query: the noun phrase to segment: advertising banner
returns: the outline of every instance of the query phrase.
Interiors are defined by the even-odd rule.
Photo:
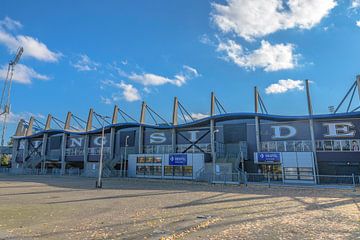
[[[256,152],[255,155],[255,160],[257,160],[257,163],[261,164],[274,163],[280,163],[281,161],[281,153],[279,152]]]
[[[179,166],[183,166],[187,165],[187,154],[170,154],[169,157],[169,165]]]
[[[195,143],[199,144],[206,143],[210,143],[211,139],[210,138],[210,130],[208,129],[198,129],[200,130],[185,131],[177,132],[177,144],[191,144]]]
[[[260,137],[261,141],[271,141],[294,140],[304,140],[311,139],[309,121],[296,121],[292,122],[286,122],[282,123],[272,122],[260,123]]]
[[[83,148],[84,146],[84,138],[85,140],[84,136],[69,135],[67,138],[66,147],[69,148]]]
[[[147,145],[171,145],[172,143],[172,134],[170,130],[160,130],[146,129],[144,132],[144,144]]]

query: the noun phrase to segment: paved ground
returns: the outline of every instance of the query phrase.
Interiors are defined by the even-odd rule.
[[[121,180],[117,179],[105,180],[103,190],[94,190],[94,179],[74,177],[16,176],[8,176],[0,175],[0,239],[360,239],[360,190],[354,193],[350,190],[331,190],[299,189],[282,187],[270,188],[260,186],[247,188],[236,186],[212,186],[204,184],[178,183],[170,181]]]

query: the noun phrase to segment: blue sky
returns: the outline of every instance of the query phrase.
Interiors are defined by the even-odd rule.
[[[12,99],[12,123],[22,117],[29,118],[32,114],[43,123],[48,112],[61,119],[65,118],[66,112],[70,110],[76,115],[86,119],[89,107],[93,107],[97,112],[110,115],[115,104],[138,119],[141,101],[146,101],[152,108],[170,121],[173,97],[178,96],[181,103],[195,116],[207,115],[209,111],[210,92],[214,91],[228,112],[253,112],[253,87],[257,85],[270,113],[279,114],[298,115],[306,113],[306,99],[303,83],[303,79],[310,79],[315,113],[327,113],[329,105],[337,104],[360,72],[360,62],[358,58],[360,51],[360,21],[360,0],[307,0],[299,1],[281,0],[147,1],[65,1],[55,3],[51,1],[14,1],[4,1],[0,10],[0,67],[4,69],[20,44],[25,48],[24,55],[15,71]],[[8,132],[13,133],[15,124],[13,123]],[[4,77],[5,71],[1,70],[0,77]]]

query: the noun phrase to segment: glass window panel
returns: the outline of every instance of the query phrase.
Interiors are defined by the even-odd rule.
[[[172,176],[173,174],[173,166],[165,166],[164,169],[164,175],[167,176]]]
[[[154,163],[162,163],[162,158],[160,157],[154,157]]]
[[[303,151],[307,152],[311,151],[312,147],[311,146],[311,141],[303,141]]]
[[[183,176],[183,171],[182,166],[174,166],[174,176]]]
[[[183,169],[184,172],[184,176],[191,177],[193,174],[193,170],[192,166],[184,166]]]
[[[348,140],[343,140],[341,141],[342,151],[350,151],[350,141]]]
[[[279,141],[278,143],[277,141],[277,151],[282,152],[286,151],[285,150],[285,143],[283,141]]]
[[[146,159],[146,163],[153,163],[153,161],[154,157],[152,156],[147,156]]]
[[[330,140],[326,140],[328,141],[324,141],[324,147],[325,151],[332,151],[332,141]]]
[[[162,167],[160,166],[155,166],[154,169],[154,175],[157,176],[161,176],[162,174]]]
[[[323,151],[324,150],[324,146],[323,141],[316,141],[316,150],[319,151]]]
[[[313,168],[304,167],[300,167],[299,170],[301,172],[313,172]]]
[[[144,175],[146,170],[145,166],[137,166],[136,170],[136,174],[139,175]]]
[[[276,142],[269,142],[269,151],[272,152],[276,151]]]
[[[333,150],[336,151],[341,151],[341,144],[340,140],[334,140],[333,143]]]
[[[137,163],[145,163],[145,157],[141,156],[137,157]]]
[[[351,151],[360,151],[359,142],[358,140],[352,140],[351,143]]]
[[[264,152],[268,151],[268,142],[262,142],[261,145],[261,151],[266,151]]]
[[[294,142],[295,141],[286,141],[286,148],[287,152],[294,152],[295,151]]]
[[[295,151],[299,152],[303,151],[302,145],[302,141],[296,141],[295,144]]]

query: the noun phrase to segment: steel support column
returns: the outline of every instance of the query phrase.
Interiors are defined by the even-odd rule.
[[[61,153],[61,175],[65,174],[66,166],[65,156],[66,152],[67,138],[67,134],[64,132],[62,136]],[[71,122],[72,114],[71,112],[68,112],[67,115],[64,127],[64,131],[69,130]]]
[[[256,143],[256,148],[257,152],[259,152],[261,151],[260,142],[260,122],[258,115],[257,117],[258,111],[259,100],[259,96],[258,92],[257,87],[254,87],[254,92],[255,110],[255,125]]]
[[[356,77],[356,81],[358,90],[359,100],[360,98],[360,75],[357,75]]]
[[[173,126],[172,133],[172,152],[175,153],[176,153],[177,142],[176,141],[176,127],[178,124],[178,98],[176,97],[174,97],[173,109],[172,122]]]
[[[45,168],[46,160],[46,153],[48,138],[48,133],[44,133],[43,137],[43,141],[42,145],[41,154],[42,161],[41,162],[41,171],[43,172]],[[46,125],[45,123],[45,128],[44,130],[46,131],[50,129],[51,125],[52,116],[49,114],[47,118]]]
[[[143,124],[145,123],[145,119],[146,103],[144,102],[142,102],[140,118],[140,123],[138,137],[139,141],[138,142],[138,153],[141,154],[142,154],[144,150],[143,146],[144,140],[144,129]]]
[[[311,97],[310,92],[309,84],[309,80],[306,80],[305,83],[306,87],[307,101],[309,117],[310,134],[311,138],[312,146],[312,150],[314,157],[314,162],[316,175],[319,175],[318,163],[316,149],[316,144],[314,130],[314,123],[312,118],[313,112]],[[316,177],[316,182],[318,182],[318,180]]]
[[[115,132],[115,127],[111,127],[110,132],[110,161],[113,161],[114,157],[115,149],[115,136],[116,130]],[[118,116],[118,107],[116,104],[114,107],[112,118],[112,123],[113,125],[117,124]]]
[[[60,170],[61,175],[64,175],[65,174],[66,164],[65,160],[66,148],[67,138],[67,134],[65,133],[64,132],[62,136],[61,153],[61,172]]]
[[[215,141],[215,122],[213,118],[212,118],[215,114],[215,96],[214,92],[211,92],[211,96],[210,113],[211,118],[210,123],[210,128],[211,146],[212,165],[213,174],[215,175],[216,171],[216,160]]]

